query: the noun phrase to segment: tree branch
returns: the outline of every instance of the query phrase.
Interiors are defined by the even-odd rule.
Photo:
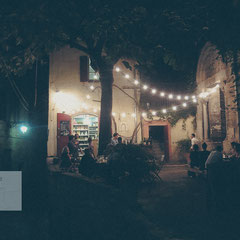
[[[87,54],[90,55],[91,55],[91,51],[87,48],[81,45],[80,45],[77,43],[73,41],[69,41],[71,42],[69,44],[71,48],[75,48],[82,51]]]

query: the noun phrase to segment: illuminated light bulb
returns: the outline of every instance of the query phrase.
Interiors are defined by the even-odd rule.
[[[21,125],[20,130],[24,135],[28,130],[28,127],[26,126],[22,126]]]
[[[121,115],[124,119],[126,117],[126,113],[122,113]]]
[[[152,111],[152,115],[155,116],[156,114],[156,112],[154,111]]]
[[[184,99],[187,100],[190,98],[187,96],[185,96]]]
[[[91,90],[94,90],[94,86],[92,84],[90,87]]]
[[[181,100],[181,96],[179,94],[177,97],[178,100]]]
[[[171,108],[175,111],[178,109],[176,108],[178,107],[174,106]]]
[[[146,117],[147,114],[144,112],[142,113],[142,117]]]
[[[196,103],[198,101],[195,99],[193,99],[193,102]]]
[[[144,90],[148,89],[148,87],[149,86],[145,85],[143,87]]]
[[[115,70],[117,71],[115,72],[120,72],[120,68],[118,67],[117,66]]]
[[[125,78],[128,79],[130,78],[129,74],[125,74]]]
[[[170,99],[174,98],[173,97],[173,95],[171,94],[167,97]]]
[[[98,76],[95,74],[93,78],[96,79],[98,79]]]
[[[114,112],[112,112],[112,116],[116,116],[116,113]]]
[[[187,107],[187,104],[185,103],[182,104],[183,107]]]
[[[151,93],[152,91],[152,94],[155,94],[157,90],[156,89],[152,89]]]
[[[136,117],[136,114],[134,113],[131,114],[132,117]]]
[[[167,110],[165,109],[162,110],[163,113],[167,113]]]
[[[97,111],[97,109],[93,109],[93,112],[96,113]]]
[[[134,82],[135,85],[138,85],[139,83],[138,79],[137,81],[136,79]]]
[[[218,84],[217,83],[216,88],[219,88],[221,86]]]
[[[165,95],[164,91],[163,93],[162,91],[160,94],[161,97],[164,97]]]
[[[86,95],[86,98],[89,99],[91,98],[90,95]]]
[[[197,97],[194,95],[193,94],[192,99],[195,99]]]

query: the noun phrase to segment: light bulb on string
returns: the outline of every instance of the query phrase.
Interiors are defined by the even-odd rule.
[[[183,103],[182,105],[183,107],[187,107],[187,103]]]
[[[151,93],[152,91],[152,94],[155,94],[157,90],[156,89],[152,89]]]
[[[91,90],[94,90],[94,86],[92,84],[90,87]]]
[[[145,90],[149,88],[148,87],[147,85],[143,85],[143,89]]]
[[[98,77],[96,73],[93,78],[96,80],[98,79]]]
[[[115,72],[120,72],[120,68],[118,67],[117,66],[115,70],[117,71]]]
[[[193,99],[193,102],[196,103],[198,101],[195,99]]]
[[[152,115],[155,116],[156,115],[156,111],[152,111]]]
[[[93,111],[95,114],[97,111],[97,109],[94,108]]]
[[[144,112],[142,113],[142,117],[146,117],[147,114]]]
[[[90,95],[86,95],[86,98],[89,99],[91,98]]]
[[[134,84],[137,85],[139,84],[139,81],[138,80],[134,80]]]
[[[190,98],[187,96],[185,96],[184,99],[187,100]]]
[[[137,116],[135,115],[137,114],[133,113],[130,115],[134,118]]]
[[[162,110],[163,113],[167,113],[167,110],[165,109]]]
[[[126,113],[124,112],[120,115],[124,118],[126,117]]]
[[[181,96],[179,94],[177,97],[177,100],[181,100]]]
[[[173,98],[173,95],[171,94],[169,94],[168,98],[171,99]]]
[[[112,112],[112,116],[116,116],[116,113],[114,112]]]
[[[193,94],[192,99],[195,99],[197,97],[194,95]]]
[[[125,74],[125,78],[128,79],[130,78],[129,74]]]
[[[171,108],[175,111],[178,109],[176,108],[178,107],[174,106]]]
[[[165,95],[164,91],[163,93],[162,91],[160,94],[161,97],[164,97]]]

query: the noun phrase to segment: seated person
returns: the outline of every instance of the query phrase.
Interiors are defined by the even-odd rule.
[[[208,157],[210,153],[211,152],[207,150],[207,144],[205,142],[202,144],[202,149],[204,150],[200,152],[200,157],[199,168],[200,170],[204,170],[205,168],[205,164]]]
[[[69,149],[68,146],[64,146],[63,150],[62,148],[61,159],[60,168],[67,169],[71,166],[71,158],[69,153]]]
[[[93,142],[92,144],[92,139],[90,136],[88,139],[88,148],[90,152],[90,154],[91,154],[93,158],[95,158],[94,149]]]
[[[68,146],[70,154],[71,155],[75,158],[77,157],[78,153],[78,149],[75,143],[75,140],[73,135],[69,135],[69,139]]]
[[[79,173],[80,173],[88,177],[92,177],[94,175],[96,167],[96,162],[94,158],[92,156],[90,152],[89,148],[86,148],[84,151],[85,154],[84,155],[81,160],[79,167]]]
[[[111,138],[111,143],[114,147],[115,146],[118,144],[118,140],[119,134],[118,133],[114,133],[112,139]]]

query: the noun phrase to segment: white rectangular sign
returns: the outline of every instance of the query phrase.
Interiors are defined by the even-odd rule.
[[[22,172],[20,171],[0,171],[0,211],[21,211],[22,209]]]

